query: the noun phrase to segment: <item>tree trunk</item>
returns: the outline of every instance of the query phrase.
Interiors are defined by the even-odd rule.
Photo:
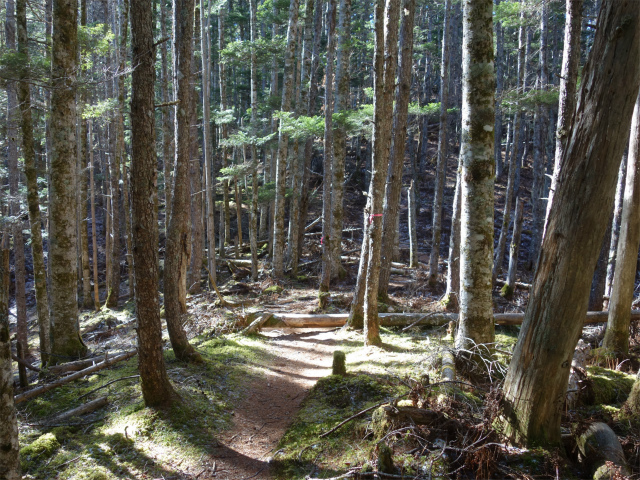
[[[97,220],[95,208],[95,191],[94,172],[95,168],[93,154],[93,142],[92,121],[88,119],[88,138],[89,160],[90,190],[91,221],[92,229],[92,254],[94,293],[94,310],[100,311],[99,289],[98,266],[97,237]]]
[[[174,74],[177,87],[177,98],[181,101],[177,109],[175,136],[176,140],[175,173],[172,210],[166,244],[164,279],[164,297],[167,325],[172,346],[177,358],[184,361],[198,361],[200,356],[189,343],[182,325],[182,316],[186,311],[186,274],[188,261],[189,235],[188,229],[189,209],[189,190],[188,174],[191,144],[190,135],[192,92],[190,83],[191,75],[191,54],[193,31],[194,0],[174,0]]]
[[[77,288],[76,167],[76,110],[77,32],[77,6],[75,0],[54,0],[52,54],[51,133],[52,142],[51,171],[49,256],[51,261],[50,266],[52,345],[53,361],[57,362],[83,356],[87,349],[80,336],[78,322]]]
[[[440,110],[438,146],[435,187],[433,207],[431,250],[429,260],[429,270],[428,283],[432,286],[436,284],[438,277],[439,256],[442,227],[442,216],[444,188],[446,177],[447,149],[447,128],[448,118],[447,114],[449,86],[449,58],[451,21],[450,16],[450,0],[445,0],[444,9],[444,19],[440,81]]]
[[[515,290],[517,268],[523,221],[523,202],[519,195],[516,199],[516,204],[512,237],[510,248],[509,262],[507,280],[501,291],[501,295],[509,300]]]
[[[280,129],[279,135],[275,177],[276,189],[274,220],[273,265],[273,273],[276,278],[282,278],[284,274],[284,251],[286,230],[284,226],[285,214],[286,171],[289,137],[287,133]],[[291,107],[293,92],[295,46],[296,32],[298,20],[299,0],[291,0],[289,10],[289,21],[287,33],[287,44],[285,52],[285,59],[281,111],[286,112],[291,111]]]
[[[165,239],[167,235],[171,214],[173,183],[172,178],[172,166],[175,156],[175,151],[174,126],[172,120],[172,113],[175,108],[166,106],[162,110],[162,130],[163,174],[163,185],[165,209]],[[169,92],[169,72],[167,54],[168,46],[166,41],[161,43],[161,79],[160,83],[162,103],[170,103],[171,99]],[[161,34],[162,38],[168,38],[166,26],[166,7],[164,1],[160,1],[160,16]]]
[[[132,193],[134,260],[136,286],[134,290],[138,323],[138,354],[142,393],[146,406],[151,407],[170,404],[175,395],[167,375],[164,362],[162,346],[162,331],[159,307],[158,254],[157,248],[159,237],[157,215],[157,161],[155,151],[154,90],[155,74],[155,52],[153,34],[152,2],[148,0],[131,0],[132,44],[132,63],[136,66],[132,74],[131,126],[132,163],[131,180]]]
[[[614,207],[614,213],[611,228],[611,232],[608,255],[607,268],[607,275],[604,294],[605,300],[602,307],[608,309],[608,299],[610,298],[614,277],[616,262],[616,254],[618,245],[623,204],[627,165],[627,159],[628,155],[625,152],[619,168]]]
[[[462,205],[461,225],[460,320],[455,343],[457,348],[467,348],[473,345],[493,342],[494,334],[491,275],[493,262],[494,186],[495,161],[493,149],[495,118],[495,76],[493,64],[492,0],[472,0],[464,4],[463,67],[462,142],[461,148],[462,166],[461,178]]]
[[[369,252],[366,276],[366,291],[364,299],[364,317],[365,345],[380,345],[378,310],[378,291],[381,253],[382,227],[382,216],[385,186],[389,164],[393,111],[393,99],[398,51],[398,27],[400,2],[387,0],[384,12],[384,32],[381,28],[382,19],[375,19],[376,30],[380,27],[381,32],[376,31],[376,42],[374,62],[375,76],[373,132],[372,136],[373,150],[373,161],[369,195],[371,203],[368,226],[369,233],[368,244]],[[378,45],[384,34],[384,50]],[[382,9],[376,6],[376,14],[381,13]],[[378,76],[382,76],[383,80],[379,83]],[[376,59],[382,53],[384,58]],[[403,16],[409,14],[403,10]]]
[[[545,230],[554,196],[558,186],[558,180],[562,166],[561,163],[571,130],[576,103],[576,93],[580,54],[580,45],[582,22],[582,14],[583,0],[567,0],[566,5],[564,42],[562,62],[562,67],[560,75],[559,98],[554,164],[554,168],[547,203]]]
[[[496,47],[496,57],[495,61],[496,75],[496,103],[495,126],[494,151],[496,166],[496,177],[500,177],[502,173],[504,164],[502,156],[502,143],[503,119],[502,110],[498,99],[502,96],[504,77],[504,58],[505,60],[502,23],[498,21],[494,23]],[[495,0],[496,7],[502,0]],[[507,155],[504,160],[507,160]]]
[[[603,347],[610,351],[627,356],[629,351],[629,339],[630,313],[624,309],[630,310],[634,293],[637,261],[640,244],[640,93],[639,91],[633,117],[629,142],[626,181],[621,222],[620,237],[617,250],[617,259],[613,287],[609,304],[609,315],[607,327],[603,343]]]
[[[413,26],[415,14],[415,0],[409,1],[405,0],[402,5],[402,19],[400,27],[400,55],[398,68],[399,78],[396,95],[392,141],[383,208],[382,227],[382,242],[380,275],[378,287],[378,293],[382,298],[386,297],[389,283],[391,262],[394,257],[399,231],[398,225],[399,217],[398,213],[402,183],[402,177],[407,139],[407,128],[408,108],[411,86],[411,72],[413,61]]]
[[[446,282],[446,290],[443,302],[444,306],[448,309],[457,309],[459,305],[460,279],[460,244],[461,224],[460,220],[461,208],[461,187],[462,157],[459,157],[455,188],[452,209],[451,232],[449,245],[448,262]]]
[[[606,279],[607,256],[611,235],[611,231],[612,217],[608,224],[608,227],[605,233],[600,251],[593,276],[590,291],[588,310],[592,311],[602,311],[604,303],[604,294]]]
[[[625,145],[621,140],[626,137],[640,80],[638,73],[640,59],[639,12],[635,1],[629,0],[604,0],[599,14],[594,46],[583,72],[582,83],[571,135],[561,161],[562,167],[542,249],[524,321],[505,382],[502,420],[507,434],[513,443],[544,446],[561,444],[560,423],[573,352],[581,331],[593,272],[608,218],[602,211],[608,212],[612,206],[618,167]]]
[[[417,234],[416,208],[415,187],[413,178],[407,191],[408,226],[409,232],[410,255],[409,266],[411,268],[418,268],[418,257]]]
[[[331,191],[331,231],[329,245],[331,257],[331,278],[340,279],[346,277],[346,271],[342,265],[340,259],[342,252],[343,206],[345,166],[347,148],[346,143],[347,135],[345,121],[338,121],[334,127],[333,136],[333,157]],[[338,46],[335,82],[336,87],[335,106],[335,112],[344,116],[350,108],[350,67],[351,45],[351,0],[340,0],[338,31]]]
[[[28,78],[28,71],[22,70],[20,74],[21,82],[19,82],[17,90],[21,116],[21,125],[24,166],[26,181],[33,264],[35,292],[38,321],[41,359],[43,364],[48,363],[48,354],[51,350],[49,310],[46,275],[43,250],[41,219],[38,190],[33,128],[31,109],[31,99]],[[18,0],[16,5],[18,52],[24,57],[24,65],[28,65],[28,47],[26,13],[26,0]]]
[[[250,218],[250,245],[252,262],[251,273],[252,280],[255,282],[258,278],[258,254],[257,250],[258,228],[258,190],[259,186],[257,149],[254,143],[251,146],[251,159],[252,167],[251,171],[252,183],[251,215]],[[255,43],[257,39],[257,0],[249,0],[250,8],[250,32],[252,45],[251,52],[251,122],[253,127],[257,129],[258,89],[257,57]]]
[[[5,269],[8,264],[9,251],[3,247],[0,251],[0,416],[3,420],[0,424],[0,478],[8,480],[17,480],[21,479],[20,470],[17,417],[14,406],[12,361],[11,356],[11,346],[9,320],[9,285],[3,280],[9,276]]]
[[[335,40],[336,0],[327,0],[326,22],[328,43],[327,48],[327,62],[325,72],[325,95],[324,110],[325,114],[324,131],[323,185],[322,232],[322,266],[318,296],[320,310],[326,307],[329,294],[332,262],[331,254],[332,228],[332,201],[331,194],[334,145],[333,138],[333,124],[332,120],[333,110],[333,66],[335,55]]]

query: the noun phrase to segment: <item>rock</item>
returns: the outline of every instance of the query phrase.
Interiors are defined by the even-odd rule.
[[[600,422],[595,422],[578,439],[577,443],[583,461],[589,468],[593,475],[593,480],[602,480],[611,478],[615,478],[616,471],[628,476],[630,472],[621,446],[617,436],[607,424]]]

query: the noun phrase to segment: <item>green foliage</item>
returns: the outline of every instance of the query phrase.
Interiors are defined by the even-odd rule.
[[[313,135],[318,136],[322,136],[324,132],[324,119],[319,116],[304,116],[302,115],[296,118],[292,112],[277,111],[273,114],[280,122],[280,130],[284,133],[288,134],[291,139],[303,139]]]
[[[266,204],[270,202],[275,199],[276,187],[275,182],[268,182],[263,185],[258,191],[258,203],[262,205]]]
[[[276,134],[275,132],[271,134],[261,137],[254,136],[247,133],[243,131],[238,131],[220,142],[220,145],[224,147],[239,147],[251,145],[262,146],[274,138],[275,138]]]
[[[107,32],[105,35],[105,25],[100,23],[87,26],[78,25],[78,40],[81,54],[80,69],[84,71],[89,71],[93,66],[93,59],[108,54],[115,36],[111,29],[107,27]]]
[[[117,111],[118,106],[118,102],[116,98],[108,98],[93,105],[85,105],[82,115],[84,119],[99,119],[108,115],[110,115]]]
[[[521,27],[521,22],[523,26],[533,26],[537,24],[536,14],[539,7],[537,2],[525,1],[521,3],[517,0],[507,0],[501,2],[497,5],[494,5],[494,21],[502,23],[503,27]],[[521,21],[521,9],[524,9],[524,22]]]
[[[278,36],[273,39],[258,38],[255,42],[239,40],[231,42],[220,52],[222,62],[228,65],[242,66],[246,65],[248,57],[250,58],[252,48],[255,48],[257,64],[260,66],[271,62],[274,55],[281,59],[286,45],[286,37],[282,36]]]
[[[541,106],[552,107],[557,105],[559,100],[559,91],[557,85],[547,90],[532,89],[522,94],[518,93],[516,89],[512,89],[504,92],[500,100],[503,111],[508,114],[514,114],[517,106],[520,111],[532,112],[539,104]]]
[[[216,125],[227,125],[232,123],[236,121],[233,109],[228,109],[226,110],[216,110],[212,112],[212,118]]]
[[[31,55],[27,63],[25,55],[9,49],[4,48],[0,50],[0,77],[3,79],[18,79],[20,75],[24,75],[32,81],[42,82],[47,81],[50,75],[50,70],[51,64],[48,56],[38,55]]]
[[[226,167],[220,169],[220,176],[216,178],[220,181],[231,180],[249,174],[254,166],[254,163],[244,163],[242,164],[236,164]]]

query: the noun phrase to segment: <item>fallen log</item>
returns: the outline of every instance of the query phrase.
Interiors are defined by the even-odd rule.
[[[274,315],[270,313],[265,313],[257,318],[246,328],[242,332],[243,335],[247,335],[253,333],[257,331]]]
[[[11,355],[12,359],[18,363],[18,364],[22,365],[28,369],[29,369],[38,373],[42,371],[41,369],[36,367],[32,365],[28,362],[27,361],[20,358],[14,354],[12,353]]]
[[[46,421],[45,424],[56,424],[68,419],[90,413],[96,410],[105,406],[109,403],[107,397],[102,397],[97,399],[80,406],[73,409],[68,410]]]
[[[621,444],[616,434],[607,424],[600,422],[595,422],[577,440],[578,447],[583,460],[590,468],[594,479],[622,478],[628,476],[630,473]]]
[[[132,357],[137,354],[137,351],[132,351],[110,358],[106,359],[102,362],[51,383],[40,386],[15,396],[14,399],[14,403],[17,404],[38,396],[46,392],[95,372],[106,368],[118,362]]]
[[[273,317],[263,326],[267,328],[280,328],[284,327],[297,328],[325,328],[340,327],[344,325],[348,319],[349,313],[335,314],[296,314],[274,313]],[[407,326],[413,323],[417,326],[442,326],[452,321],[457,323],[458,313],[432,312],[430,313],[382,313],[378,315],[381,326]],[[494,319],[497,325],[507,326],[520,325],[524,317],[524,313],[496,313]],[[584,323],[589,324],[607,322],[608,311],[601,312],[588,312],[585,319]],[[640,320],[640,310],[632,310],[631,315],[631,321]]]
[[[91,357],[93,358],[84,359],[52,366],[48,368],[49,373],[56,375],[69,372],[78,371],[82,370],[91,366],[98,362],[103,358],[99,357]]]

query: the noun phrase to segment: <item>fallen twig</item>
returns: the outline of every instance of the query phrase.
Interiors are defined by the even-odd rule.
[[[118,362],[132,357],[137,354],[137,351],[132,351],[105,360],[102,362],[86,369],[80,371],[51,383],[43,385],[18,395],[14,396],[14,403],[17,404],[30,399],[51,390],[85,376],[108,367]]]
[[[139,375],[130,375],[132,376],[127,376],[116,379],[109,382],[101,386],[96,388],[81,396],[77,399],[81,399],[86,397],[97,391],[106,387],[116,382],[128,379],[138,378],[141,376]]]

